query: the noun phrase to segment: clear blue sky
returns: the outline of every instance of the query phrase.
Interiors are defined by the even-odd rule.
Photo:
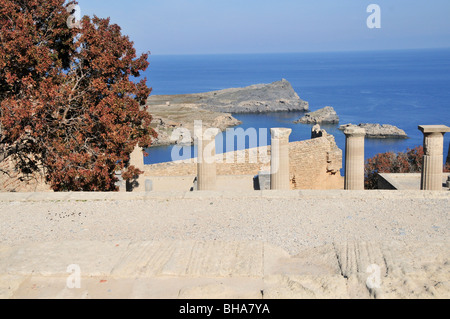
[[[121,26],[124,34],[129,35],[138,52],[149,51],[153,54],[205,54],[228,53],[261,53],[395,49],[450,47],[450,0],[444,0],[296,0],[119,0],[78,0],[82,15],[110,17],[112,22]],[[366,12],[367,6],[372,3],[381,6],[381,29],[369,29],[365,23],[370,14]]]

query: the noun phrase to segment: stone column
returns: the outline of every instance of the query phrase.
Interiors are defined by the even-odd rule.
[[[197,150],[198,154],[197,159],[197,190],[216,190],[216,178],[215,139],[216,135],[220,133],[220,130],[216,128],[210,128],[204,131],[202,130],[197,130],[195,133],[195,142],[197,146]]]
[[[129,165],[139,169],[139,170],[144,171],[144,157],[142,148],[137,145],[136,145],[133,151],[130,155]],[[143,191],[145,186],[143,182],[143,176],[140,177],[138,176],[134,178],[135,179],[124,181],[124,182],[126,186],[126,191]]]
[[[129,165],[137,168],[142,171],[144,170],[144,157],[143,152],[141,147],[136,146],[133,151],[130,155],[130,158]]]
[[[293,129],[283,128],[271,128],[271,163],[270,186],[271,190],[290,190],[290,181],[289,152],[289,137]]]
[[[117,171],[116,170],[115,175],[118,180],[115,184],[119,189],[119,192],[126,192],[126,181],[123,180],[122,175],[122,171]]]
[[[362,128],[355,126],[349,126],[343,131],[346,136],[346,144],[345,177],[344,188],[347,190],[364,190],[364,148],[365,136],[366,132],[364,128]]]
[[[424,134],[424,139],[423,143],[424,153],[421,177],[421,190],[442,190],[443,166],[443,149],[444,135],[446,132],[450,132],[450,127],[443,125],[422,125],[417,128]]]

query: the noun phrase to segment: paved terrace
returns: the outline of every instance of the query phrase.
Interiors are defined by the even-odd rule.
[[[449,191],[302,191],[203,192],[93,193],[0,193],[0,298],[292,298],[450,298]],[[80,288],[71,286],[77,279],[79,269]]]

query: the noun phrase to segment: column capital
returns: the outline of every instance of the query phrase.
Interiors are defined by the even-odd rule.
[[[448,132],[450,132],[450,127],[449,127],[445,125],[422,125],[418,126],[418,128],[424,135],[441,134],[443,135],[444,134]]]
[[[350,126],[346,127],[343,133],[348,137],[355,137],[364,136],[366,135],[366,131],[365,129],[358,126]]]
[[[278,139],[288,138],[290,135],[292,131],[292,129],[288,128],[271,128],[270,131],[272,137]]]

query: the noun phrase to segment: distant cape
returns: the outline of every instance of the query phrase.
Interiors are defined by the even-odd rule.
[[[217,112],[238,113],[256,113],[286,111],[309,111],[309,103],[301,99],[287,80],[283,79],[269,84],[257,84],[241,88],[233,88],[203,93],[176,95],[158,95],[150,96],[148,100],[150,111],[153,105],[166,105],[175,104],[179,105],[186,104],[194,105],[203,109]]]

